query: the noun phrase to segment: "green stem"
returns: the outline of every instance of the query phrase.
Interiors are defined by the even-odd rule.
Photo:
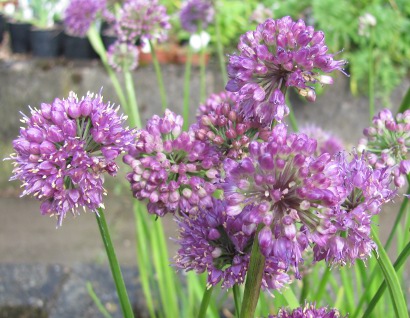
[[[94,50],[96,51],[100,58],[107,73],[108,74],[113,85],[122,107],[127,108],[128,104],[123,91],[120,83],[115,73],[109,64],[108,64],[106,52],[101,38],[95,24],[92,24],[88,31],[87,36]]]
[[[184,121],[183,128],[184,130],[188,130],[189,125],[190,95],[190,80],[191,76],[192,60],[192,51],[189,45],[188,46],[188,53],[186,62],[185,66],[184,85],[184,89],[183,110],[183,115]]]
[[[240,316],[240,308],[241,298],[239,286],[236,284],[234,284],[233,287],[233,292],[235,307],[235,316],[238,317]]]
[[[141,128],[142,124],[141,125],[141,120],[139,112],[138,107],[137,101],[134,88],[134,84],[131,72],[127,71],[124,71],[124,79],[127,93],[129,102],[129,106],[128,109],[130,113],[129,114],[130,118],[131,118],[130,122],[133,127],[136,127]]]
[[[202,103],[205,101],[206,93],[206,75],[205,60],[205,56],[206,50],[205,46],[202,42],[202,35],[203,27],[202,22],[199,22],[199,24],[198,29],[201,43],[200,54],[200,103]]]
[[[404,197],[400,207],[399,212],[396,217],[394,224],[387,240],[385,246],[386,251],[388,251],[391,245],[393,239],[396,233],[398,227],[401,222],[401,220],[403,217],[405,213],[407,204],[408,204],[408,198]],[[410,185],[406,192],[406,193],[410,193]]]
[[[103,209],[98,207],[98,215],[96,212],[96,217],[100,232],[105,248],[106,252],[109,262],[112,275],[113,276],[123,315],[126,318],[133,318],[134,316],[125,285],[121,271],[110,236]]]
[[[372,122],[375,110],[375,91],[374,93],[375,88],[374,67],[375,67],[374,63],[373,48],[373,32],[374,31],[370,30],[370,35],[369,56],[369,93],[369,112],[370,122]]]
[[[287,95],[286,96],[286,105],[288,106],[289,110],[289,118],[292,129],[296,132],[298,132],[298,124],[295,116],[294,113],[292,105]]]
[[[307,296],[309,292],[310,288],[309,278],[307,274],[306,276],[304,276],[302,281],[303,283],[303,284],[299,299],[299,303],[303,303],[306,298],[307,300]]]
[[[258,229],[256,233],[252,248],[247,276],[246,280],[242,306],[240,314],[240,318],[245,318],[254,317],[254,315],[260,292],[265,261],[265,256],[261,253],[259,245],[258,235],[263,226],[264,225],[259,225]]]
[[[162,74],[161,69],[156,53],[154,46],[151,41],[150,39],[149,42],[152,58],[153,63],[159,87],[160,95],[161,99],[162,109],[164,112],[167,107],[167,98]]]
[[[113,318],[104,306],[101,301],[96,294],[92,286],[91,282],[87,281],[86,286],[88,293],[94,302],[101,314],[106,318]]]
[[[326,266],[325,271],[322,276],[322,278],[320,282],[317,290],[315,295],[313,299],[319,303],[321,300],[323,296],[327,282],[328,282],[329,278],[331,275],[331,270],[328,266],[327,268]]]
[[[224,49],[223,47],[220,26],[220,22],[218,9],[217,2],[215,5],[216,9],[215,18],[215,28],[217,40],[217,52],[220,66],[221,70],[222,78],[225,84],[225,86],[228,81],[228,78],[226,69],[226,65],[224,53]]]
[[[377,292],[374,296],[366,310],[362,318],[369,317],[376,305],[385,291],[387,287],[386,280],[384,280],[382,284],[380,286]],[[396,272],[400,270],[400,269],[405,263],[405,262],[410,255],[410,242],[409,242],[402,251],[393,265]],[[357,316],[356,312],[354,316]]]
[[[207,309],[210,302],[211,297],[213,290],[213,286],[212,286],[209,288],[206,287],[204,292],[199,311],[198,318],[205,318]]]

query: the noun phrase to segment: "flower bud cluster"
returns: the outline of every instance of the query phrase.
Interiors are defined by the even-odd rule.
[[[197,32],[199,24],[202,24],[202,29],[206,29],[208,25],[212,22],[215,14],[215,11],[211,0],[185,0],[182,4],[180,15],[180,20],[182,28],[188,32],[193,33]]]
[[[124,42],[116,41],[109,48],[107,52],[107,56],[108,62],[117,72],[126,71],[131,71],[137,68],[138,64],[139,54],[139,48],[135,45]]]
[[[114,160],[127,149],[133,139],[133,132],[123,126],[126,117],[117,115],[118,108],[114,109],[112,105],[103,102],[102,96],[89,94],[81,99],[71,92],[68,98],[64,100],[57,99],[51,104],[42,103],[40,109],[31,109],[31,117],[24,116],[22,121],[27,126],[20,130],[20,136],[12,143],[16,153],[11,156],[15,163],[14,175],[11,180],[18,179],[23,182],[24,190],[22,195],[32,195],[42,202],[41,209],[42,214],[58,216],[58,225],[60,225],[67,212],[77,213],[80,206],[94,211],[99,207],[103,207],[102,196],[104,192],[102,174],[106,172],[111,175],[115,175],[118,169]]]
[[[401,187],[405,184],[406,180],[405,176],[410,172],[410,160],[408,160],[408,150],[410,146],[410,110],[397,114],[395,118],[389,109],[384,109],[374,116],[372,126],[364,129],[364,137],[359,142],[358,150],[362,152],[364,151],[369,163],[376,168],[393,167],[394,182],[397,187]]]
[[[333,79],[329,76],[321,75],[320,72],[330,72],[342,69],[346,62],[342,60],[338,61],[333,59],[333,54],[328,54],[323,31],[315,31],[313,27],[305,25],[302,20],[294,21],[288,16],[277,20],[269,19],[259,25],[255,31],[249,31],[241,36],[238,46],[239,54],[230,56],[228,67],[228,75],[230,79],[226,87],[227,91],[236,92],[239,96],[242,110],[247,118],[254,119],[266,125],[270,125],[273,120],[280,122],[288,115],[289,110],[285,102],[284,93],[287,87],[295,87],[298,93],[310,101],[314,101],[316,97],[315,90],[310,83],[333,84]]]
[[[337,318],[342,317],[337,309],[329,309],[326,307],[320,307],[316,308],[316,306],[313,302],[312,304],[306,303],[304,307],[299,307],[291,311],[283,308],[279,310],[278,315],[269,315],[269,318]]]
[[[299,132],[306,134],[310,138],[317,140],[317,148],[315,154],[317,157],[324,153],[328,153],[332,156],[340,152],[344,149],[343,142],[339,138],[315,125],[307,125],[299,128]]]
[[[194,214],[199,207],[206,207],[212,204],[211,197],[216,188],[215,184],[218,179],[219,171],[214,168],[220,165],[218,154],[207,144],[194,138],[194,132],[182,132],[183,119],[167,109],[164,117],[155,116],[149,120],[145,129],[138,132],[135,145],[124,158],[124,162],[132,167],[133,171],[127,177],[130,182],[134,196],[140,200],[149,199],[148,212],[162,216],[169,212],[177,212]]]

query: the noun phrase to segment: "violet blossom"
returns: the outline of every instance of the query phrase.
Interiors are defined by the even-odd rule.
[[[289,310],[284,308],[280,309],[277,315],[269,315],[269,318],[337,318],[342,317],[337,309],[330,309],[326,307],[320,307],[316,308],[316,306],[313,302],[312,304],[306,303],[303,307],[299,307],[293,310]]]
[[[120,10],[116,25],[116,31],[118,39],[122,42],[133,43],[140,41],[156,40],[159,42],[164,42],[168,37],[167,32],[171,27],[165,6],[159,4],[158,0],[126,0]]]
[[[200,23],[202,29],[206,29],[208,25],[212,22],[215,14],[215,11],[212,2],[209,0],[185,0],[182,4],[180,15],[180,20],[182,28],[188,32],[193,33],[197,32]]]
[[[85,36],[92,23],[94,22],[98,14],[106,9],[106,0],[71,0],[69,4],[64,13],[64,23],[67,31],[72,35],[81,37]]]
[[[313,125],[307,125],[300,127],[299,132],[306,134],[310,138],[314,138],[317,142],[317,150],[315,153],[316,157],[324,153],[328,153],[333,156],[343,150],[344,148],[342,140],[337,137],[331,133],[320,128],[320,127]]]
[[[259,121],[269,126],[273,120],[280,122],[289,114],[289,109],[286,104],[284,95],[288,87],[295,87],[300,95],[304,96],[308,101],[314,101],[316,96],[311,83],[332,84],[334,80],[329,76],[320,75],[320,72],[329,73],[336,70],[341,71],[346,62],[342,60],[338,61],[333,59],[334,54],[329,54],[322,31],[315,31],[313,27],[306,26],[303,20],[294,21],[289,16],[277,20],[269,19],[257,27],[256,31],[249,31],[241,36],[238,46],[239,54],[230,56],[227,69],[230,80],[226,86],[226,90],[239,94],[242,111],[247,118]]]
[[[183,119],[167,109],[164,117],[154,116],[148,122],[146,128],[138,131],[135,143],[124,158],[124,162],[132,167],[133,171],[127,177],[131,184],[131,188],[135,197],[140,200],[148,199],[148,212],[162,216],[169,212],[186,213],[195,214],[199,207],[210,206],[213,193],[216,189],[216,183],[219,177],[219,171],[213,167],[220,166],[220,160],[218,155],[212,147],[201,141],[195,140],[193,131],[188,132],[182,131]]]
[[[118,72],[125,71],[131,71],[137,68],[138,65],[139,51],[138,47],[132,44],[120,42],[121,41],[115,41],[109,48],[107,54],[108,63]]]
[[[124,126],[125,116],[117,115],[118,109],[108,103],[104,103],[101,95],[88,94],[80,100],[72,91],[67,99],[56,99],[50,104],[42,103],[40,109],[31,109],[31,117],[24,116],[22,120],[26,127],[21,128],[19,137],[12,142],[16,153],[10,156],[15,166],[11,180],[22,180],[24,189],[22,196],[31,195],[41,201],[41,214],[46,215],[57,215],[59,227],[69,210],[74,214],[79,214],[79,208],[83,207],[95,212],[98,208],[103,207],[102,197],[104,193],[102,174],[106,172],[111,175],[115,175],[118,169],[114,160],[127,149],[133,138],[133,132]]]

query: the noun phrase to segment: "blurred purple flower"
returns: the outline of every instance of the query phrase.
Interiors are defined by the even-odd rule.
[[[216,111],[217,107],[221,104],[226,103],[230,105],[232,109],[237,109],[237,105],[238,101],[236,95],[230,92],[224,91],[221,92],[212,94],[208,97],[208,98],[204,103],[199,105],[197,113],[197,119],[199,120],[202,116],[203,115],[207,115]]]
[[[108,62],[117,72],[126,71],[131,71],[138,67],[139,50],[138,47],[132,44],[125,43],[123,42],[117,41],[111,45],[108,50],[107,54]]]
[[[319,71],[328,73],[337,70],[342,71],[345,61],[335,61],[332,54],[327,53],[328,48],[325,44],[323,31],[314,31],[312,26],[306,26],[302,20],[294,21],[288,16],[277,20],[269,19],[257,27],[256,31],[250,31],[241,36],[238,46],[239,54],[230,56],[228,67],[228,75],[230,79],[226,87],[228,91],[235,92],[239,95],[242,111],[246,118],[260,121],[266,125],[270,125],[273,120],[280,122],[288,115],[289,110],[285,103],[284,95],[288,87],[295,87],[300,95],[311,101],[315,100],[316,95],[313,87],[309,86],[309,83],[333,84],[333,79],[329,76],[320,75]]]
[[[148,40],[156,40],[159,42],[163,42],[168,38],[167,30],[171,28],[169,21],[169,17],[166,12],[166,8],[158,3],[158,0],[126,0],[119,13],[119,18],[117,19],[116,30],[118,39],[122,42],[135,43],[139,40],[145,41]]]
[[[215,184],[219,177],[218,171],[214,168],[220,165],[219,157],[213,148],[203,142],[194,139],[194,132],[182,132],[183,119],[167,109],[164,117],[154,116],[148,122],[146,128],[139,131],[134,146],[130,149],[129,154],[124,157],[124,162],[132,167],[133,171],[127,177],[131,184],[131,188],[135,197],[140,200],[149,199],[148,212],[162,216],[169,212],[177,212],[195,214],[198,208],[211,205],[212,194],[217,189]]]
[[[123,126],[126,117],[117,115],[118,108],[114,109],[109,103],[104,103],[100,95],[88,94],[80,100],[72,91],[66,100],[57,99],[51,104],[41,104],[40,110],[31,109],[31,117],[24,116],[23,121],[27,126],[20,129],[20,136],[12,142],[16,153],[11,155],[15,166],[11,180],[20,179],[23,183],[24,190],[22,195],[31,195],[42,201],[41,210],[42,214],[49,215],[57,215],[59,227],[68,211],[78,215],[80,207],[87,208],[93,211],[103,206],[102,197],[104,193],[102,174],[106,172],[111,175],[115,175],[118,169],[114,160],[127,149],[133,138],[133,132]]]
[[[97,14],[101,13],[106,7],[106,0],[71,0],[69,4],[64,13],[64,22],[67,32],[72,35],[81,37],[85,36],[92,23],[93,23],[97,16]]]
[[[304,307],[300,307],[295,309],[291,311],[283,308],[279,310],[278,315],[269,315],[269,318],[337,318],[341,317],[339,311],[336,309],[329,309],[326,307],[322,307],[316,308],[316,306],[313,302],[312,304],[306,303]]]
[[[313,125],[307,125],[300,127],[299,132],[306,134],[310,138],[314,138],[317,142],[317,150],[315,153],[316,156],[319,156],[324,153],[328,153],[333,156],[344,149],[343,142],[338,138],[329,132],[326,131],[317,126]]]
[[[215,14],[215,11],[211,0],[187,0],[183,2],[180,13],[180,20],[182,28],[188,32],[193,33],[197,32],[199,24],[202,23],[202,29],[206,29],[208,25],[212,22]]]

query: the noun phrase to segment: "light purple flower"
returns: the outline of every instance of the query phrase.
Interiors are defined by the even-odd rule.
[[[116,30],[118,39],[123,42],[135,43],[139,40],[145,41],[146,40],[156,40],[159,42],[164,42],[167,38],[167,30],[171,28],[169,21],[169,17],[166,12],[166,8],[158,3],[158,0],[126,0],[119,13],[119,18],[117,19]]]
[[[325,45],[323,32],[314,30],[312,26],[306,26],[302,20],[294,21],[289,16],[277,20],[269,19],[257,27],[256,31],[250,31],[241,36],[238,46],[239,54],[230,56],[228,67],[228,75],[230,79],[226,87],[228,91],[235,92],[239,95],[242,111],[247,118],[260,121],[268,126],[274,120],[281,122],[288,115],[289,110],[285,103],[284,95],[288,87],[295,87],[300,95],[304,96],[307,100],[314,101],[316,96],[313,88],[310,83],[332,84],[334,80],[329,76],[320,75],[319,71],[328,73],[337,70],[341,70],[346,61],[335,61]]]
[[[355,154],[350,162],[343,153],[338,156],[338,164],[346,191],[346,196],[341,205],[328,209],[323,218],[320,229],[311,236],[312,240],[316,243],[314,247],[314,260],[319,261],[323,259],[332,264],[338,264],[342,265],[354,263],[356,259],[360,259],[365,260],[377,246],[370,237],[372,217],[380,213],[382,204],[390,201],[397,193],[392,186],[392,177],[389,168],[373,169],[363,157]]]
[[[131,71],[137,68],[138,64],[139,55],[139,51],[138,47],[132,44],[120,42],[121,41],[117,41],[111,45],[107,53],[108,62],[117,72],[126,71]]]
[[[117,115],[118,108],[114,109],[112,105],[103,102],[102,96],[90,94],[80,99],[72,92],[66,100],[55,99],[52,104],[42,103],[40,109],[31,109],[31,117],[24,116],[23,121],[26,127],[20,129],[20,136],[12,142],[16,153],[11,156],[15,166],[11,180],[20,179],[23,183],[24,190],[22,195],[31,195],[42,202],[41,209],[42,215],[57,215],[59,227],[69,210],[74,214],[78,214],[80,207],[87,208],[93,211],[103,206],[102,197],[104,193],[102,174],[106,172],[111,175],[115,175],[118,169],[114,160],[126,150],[133,138],[133,132],[123,126],[126,117]]]
[[[210,206],[213,193],[216,189],[216,182],[219,178],[219,171],[214,168],[220,165],[219,155],[208,144],[194,139],[194,132],[182,132],[183,119],[167,109],[164,117],[154,116],[148,122],[146,128],[139,131],[134,146],[130,149],[129,154],[124,157],[124,162],[132,167],[133,171],[127,177],[131,184],[131,188],[135,197],[140,200],[149,199],[148,212],[162,216],[169,212],[187,213],[195,214],[198,208]]]
[[[389,167],[393,167],[394,182],[397,187],[402,187],[406,182],[406,175],[410,172],[407,168],[410,164],[408,157],[408,150],[410,146],[410,110],[407,110],[403,113],[398,113],[395,118],[390,109],[383,109],[373,117],[373,125],[363,130],[365,137],[360,140],[358,148],[359,151],[364,151],[366,157],[371,165],[377,168]]]
[[[337,318],[341,317],[339,311],[336,309],[330,309],[326,307],[320,307],[316,308],[316,306],[313,302],[312,304],[306,303],[304,307],[300,307],[293,310],[292,311],[284,308],[280,309],[277,315],[269,315],[269,318]]]
[[[195,219],[185,215],[177,218],[177,222],[179,227],[179,238],[177,241],[181,246],[175,258],[175,263],[176,267],[187,271],[193,270],[198,273],[208,272],[207,285],[212,287],[220,282],[223,288],[230,288],[235,284],[243,284],[248,268],[252,243],[255,235],[254,231],[249,233],[244,233],[242,230],[243,219],[247,213],[245,213],[238,217],[229,217],[226,212],[226,202],[213,199],[213,204],[205,210],[201,210]],[[268,259],[265,264],[264,274],[262,280],[262,286],[267,289],[280,289],[286,284],[290,283],[290,278],[284,271],[284,265]]]
[[[212,94],[208,97],[208,98],[204,103],[199,105],[197,113],[197,119],[199,120],[202,116],[203,115],[207,115],[211,113],[215,113],[216,110],[219,105],[223,103],[227,103],[232,107],[230,108],[236,109],[237,107],[238,99],[236,95],[230,92],[224,91],[221,92]]]
[[[212,2],[209,0],[185,0],[182,5],[180,13],[180,20],[182,28],[191,33],[197,32],[200,22],[202,25],[202,29],[206,29],[208,25],[212,22],[215,14],[215,11]]]
[[[300,127],[299,132],[306,134],[310,138],[314,138],[317,142],[317,150],[315,155],[318,156],[324,153],[328,153],[333,156],[344,149],[343,142],[339,138],[315,125],[307,125]]]
[[[101,13],[106,7],[106,0],[71,0],[69,4],[64,13],[64,23],[67,31],[72,35],[81,37],[85,36],[92,23],[93,23],[99,13]]]
[[[227,214],[231,216],[241,215],[246,207],[251,209],[244,221],[243,232],[252,231],[260,224],[265,226],[259,234],[259,240],[261,251],[265,256],[273,257],[294,269],[299,278],[298,265],[303,261],[302,254],[310,242],[310,233],[315,233],[319,228],[323,211],[338,205],[344,194],[341,177],[337,167],[329,154],[323,154],[317,158],[313,156],[316,149],[316,141],[303,134],[287,134],[285,125],[276,125],[272,133],[271,138],[268,142],[258,142],[254,141],[249,144],[249,156],[238,162],[230,159],[224,161],[226,175],[225,182],[222,186],[228,206]]]

